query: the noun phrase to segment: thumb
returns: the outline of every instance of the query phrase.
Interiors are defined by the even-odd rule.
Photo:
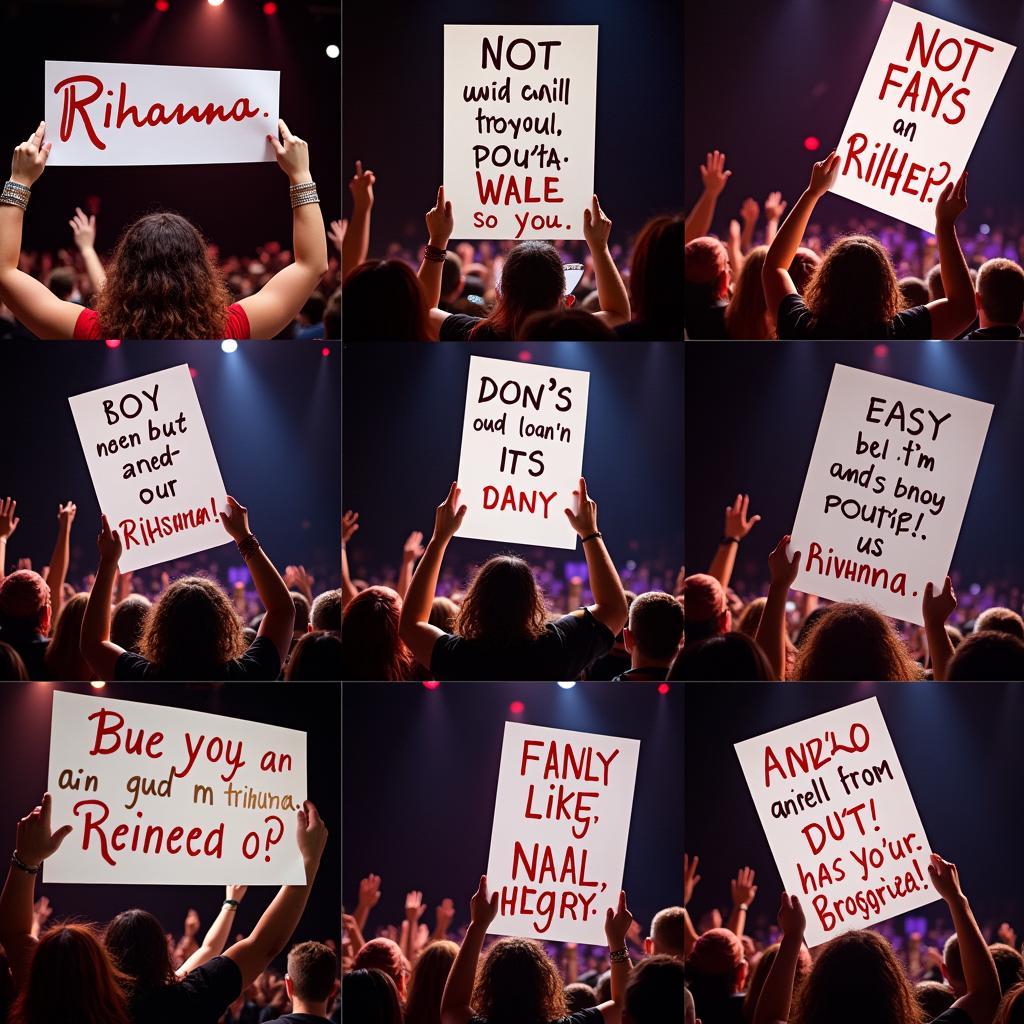
[[[72,831],[72,826],[68,825],[64,825],[54,833],[53,832],[52,839],[55,851],[62,844],[64,840]]]
[[[267,138],[274,149],[276,154],[280,155],[284,155],[285,151],[285,147],[281,143],[275,136],[268,134]]]
[[[592,224],[592,216],[591,211],[589,207],[584,209],[584,221],[585,227],[589,228]]]

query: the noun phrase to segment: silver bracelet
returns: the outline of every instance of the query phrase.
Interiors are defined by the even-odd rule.
[[[312,204],[320,202],[315,182],[311,181],[292,184],[289,187],[291,206],[293,209],[302,205]]]
[[[9,180],[4,183],[2,191],[0,194],[0,204],[16,206],[26,211],[31,192],[30,188],[12,180]]]

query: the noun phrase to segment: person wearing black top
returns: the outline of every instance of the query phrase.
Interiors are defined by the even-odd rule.
[[[330,1024],[327,1014],[328,1007],[336,995],[340,986],[337,979],[338,969],[337,958],[329,947],[319,942],[306,942],[293,947],[288,954],[285,982],[289,998],[292,1002],[292,1011],[263,1024]]]
[[[998,258],[989,260],[983,264],[978,273],[976,291],[979,327],[966,336],[970,340],[1020,339],[1024,336],[1019,325],[1024,316],[1024,270],[1011,260]]]
[[[789,271],[817,202],[834,185],[842,160],[835,152],[813,165],[810,183],[771,242],[761,275],[768,309],[776,315],[777,336],[781,339],[817,338],[879,340],[885,338],[956,338],[971,322],[975,313],[973,287],[954,224],[967,207],[967,171],[954,183],[949,181],[935,200],[936,232],[945,297],[911,309],[902,309],[903,301],[889,256],[876,240],[867,236],[847,236],[833,243],[800,297]]]
[[[416,569],[401,610],[399,634],[421,664],[429,668],[432,678],[480,680],[494,679],[537,680],[577,679],[587,666],[610,650],[627,617],[626,594],[597,527],[597,504],[588,496],[585,479],[579,478],[578,512],[564,511],[582,541],[595,603],[548,623],[543,596],[526,562],[510,556],[492,558],[481,568],[466,594],[453,633],[448,633],[429,622],[444,551],[464,519],[467,506],[458,504],[461,493],[455,481],[447,497],[437,508],[433,534]]]

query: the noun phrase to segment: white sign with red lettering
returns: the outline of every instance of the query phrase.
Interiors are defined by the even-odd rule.
[[[832,191],[905,222],[935,232],[935,201],[948,182],[956,182],[964,171],[1016,47],[900,3],[892,3],[836,151],[842,160]]]
[[[545,940],[605,945],[604,921],[608,907],[615,908],[622,883],[640,745],[640,740],[506,722],[502,747],[487,875],[490,892],[498,894],[499,913],[489,929],[491,933]]]
[[[45,61],[45,115],[50,152],[49,165],[151,165],[262,162],[275,160],[274,151],[266,136],[278,133],[280,71],[108,63],[88,61]]]
[[[117,531],[124,549],[118,563],[121,572],[147,567],[228,543],[231,539],[219,518],[227,495],[188,365],[184,364],[68,398],[101,510],[113,531]]]
[[[873,697],[735,744],[735,749],[786,892],[797,897],[806,915],[806,942],[811,948],[847,931],[866,928],[940,899],[929,878],[930,846],[877,699]]]
[[[307,796],[306,733],[280,727],[166,706],[54,690],[47,787],[52,797],[52,829],[68,825],[73,829],[44,867],[47,883],[258,885],[305,884],[305,874],[297,840],[297,813]]]
[[[598,34],[598,25],[444,25],[444,156],[443,183],[454,214],[454,237],[469,239],[583,239],[584,210],[590,207],[594,184]]]

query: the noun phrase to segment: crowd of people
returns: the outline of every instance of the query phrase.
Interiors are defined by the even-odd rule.
[[[928,869],[931,882],[950,916],[920,931],[920,919],[894,919],[868,929],[848,931],[809,951],[803,943],[806,909],[800,896],[782,892],[776,914],[773,907],[752,910],[759,888],[751,868],[740,869],[732,883],[728,918],[714,905],[695,915],[693,897],[701,879],[698,857],[684,859],[683,929],[687,996],[685,1024],[850,1024],[864,1021],[891,1024],[1019,1024],[1024,1018],[1024,956],[1015,930],[1006,922],[979,927],[954,865],[933,853]]]
[[[582,212],[585,247],[562,241],[459,242],[451,252],[448,247],[455,227],[455,212],[441,185],[434,205],[425,214],[427,245],[415,253],[399,242],[381,248],[379,257],[370,258],[372,212],[375,201],[376,175],[358,162],[350,184],[352,211],[342,245],[343,326],[345,339],[363,341],[488,340],[675,340],[683,338],[683,216],[668,214],[652,217],[630,242],[629,251],[611,239],[612,223],[595,194],[589,207]]]
[[[763,202],[764,228],[758,227],[763,207],[751,196],[741,201],[724,240],[710,233],[717,207],[731,175],[724,154],[715,150],[700,167],[703,191],[685,220],[685,336],[695,339],[795,339],[818,338],[880,340],[888,338],[979,339],[1018,339],[1024,336],[1024,231],[981,224],[973,236],[961,237],[957,225],[967,207],[967,171],[935,197],[935,235],[867,214],[846,224],[823,225],[813,220],[816,205],[838,176],[840,159],[834,152],[812,166],[808,187],[788,211],[780,192],[770,192]]]
[[[103,926],[72,919],[56,920],[49,898],[35,895],[37,875],[44,862],[56,852],[72,830],[68,824],[53,828],[51,796],[47,794],[18,822],[14,851],[0,900],[0,1020],[8,1024],[240,1024],[340,1024],[338,949],[336,939],[293,943],[293,935],[306,909],[328,834],[315,806],[307,800],[295,816],[294,835],[305,871],[306,884],[282,886],[249,933],[235,929],[235,915],[246,894],[246,886],[227,886],[223,903],[204,935],[200,936],[201,917],[195,908],[188,909],[182,934],[177,940],[152,913],[140,908],[124,909]],[[284,975],[273,966],[287,948],[287,966]]]
[[[97,248],[99,197],[86,201],[90,213],[77,208],[69,220],[68,244],[51,251],[22,251],[22,228],[33,187],[43,174],[50,149],[44,122],[14,153],[11,176],[0,211],[0,338],[82,339],[121,338],[163,339],[256,338],[335,339],[340,337],[340,254],[345,225],[339,221],[325,227],[315,184],[310,174],[308,145],[279,121],[279,136],[270,136],[279,165],[289,179],[293,218],[291,250],[277,241],[268,242],[249,255],[223,255],[187,218],[171,212],[150,212],[123,228],[118,240],[105,251]],[[329,259],[328,234],[338,254]]]
[[[281,574],[250,531],[247,510],[229,497],[220,520],[236,547],[234,556],[225,557],[209,551],[174,564],[157,566],[141,573],[117,571],[122,541],[103,519],[97,541],[99,557],[94,573],[70,583],[71,535],[78,508],[71,501],[58,508],[56,541],[48,563],[37,573],[29,558],[18,558],[8,573],[7,546],[20,522],[15,499],[0,498],[0,679],[68,681],[131,679],[196,680],[340,680],[342,591],[325,585],[334,575],[325,568],[314,575],[303,565],[287,565]]]
[[[436,908],[432,930],[424,918],[428,909],[420,890],[407,893],[399,922],[376,923],[372,937],[367,940],[369,915],[381,901],[381,877],[371,874],[361,880],[353,914],[343,914],[342,965],[342,1001],[346,1018],[370,1024],[617,1024],[665,1024],[682,1020],[684,992],[684,909],[675,905],[656,912],[646,935],[627,907],[625,892],[605,911],[606,948],[511,937],[484,941],[498,910],[498,893],[489,893],[485,875],[469,902],[469,920],[457,924],[455,901],[445,897]]]

